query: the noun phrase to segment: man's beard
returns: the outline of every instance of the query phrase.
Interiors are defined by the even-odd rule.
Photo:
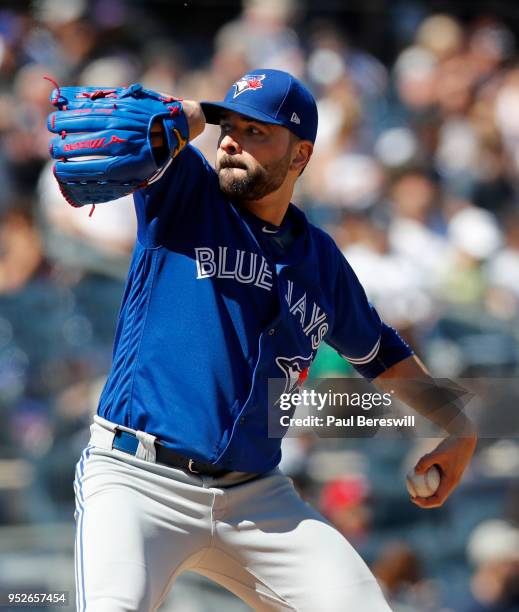
[[[232,200],[238,202],[257,201],[280,188],[284,181],[290,164],[291,150],[289,149],[283,158],[277,161],[262,166],[258,164],[255,168],[251,169],[233,161],[232,157],[226,157],[220,160],[218,172],[219,183],[221,191]],[[241,167],[243,176],[236,177],[234,171],[225,168]]]

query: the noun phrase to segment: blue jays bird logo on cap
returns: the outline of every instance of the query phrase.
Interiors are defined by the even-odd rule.
[[[260,75],[246,75],[234,83],[235,90],[233,98],[235,98],[246,91],[261,89],[263,86],[262,82],[266,77],[265,73]]]

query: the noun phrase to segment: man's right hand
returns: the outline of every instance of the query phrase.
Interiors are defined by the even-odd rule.
[[[187,120],[189,131],[189,141],[194,139],[203,132],[206,124],[204,114],[199,103],[191,100],[182,100],[184,114]],[[152,125],[150,133],[150,140],[156,160],[164,159],[168,154],[168,142],[164,124],[159,118]],[[160,94],[166,96],[168,94]]]

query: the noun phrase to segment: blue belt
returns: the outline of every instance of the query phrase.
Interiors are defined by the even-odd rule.
[[[155,441],[156,462],[171,467],[182,469],[191,473],[216,477],[223,476],[232,470],[227,470],[211,463],[186,457]],[[113,442],[113,448],[135,456],[139,445],[139,440],[134,433],[116,429],[115,436]]]

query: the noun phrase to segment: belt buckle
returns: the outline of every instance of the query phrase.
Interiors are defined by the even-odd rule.
[[[199,474],[200,472],[194,469],[193,468],[194,461],[191,457],[188,462],[188,469],[190,472],[195,474]]]

